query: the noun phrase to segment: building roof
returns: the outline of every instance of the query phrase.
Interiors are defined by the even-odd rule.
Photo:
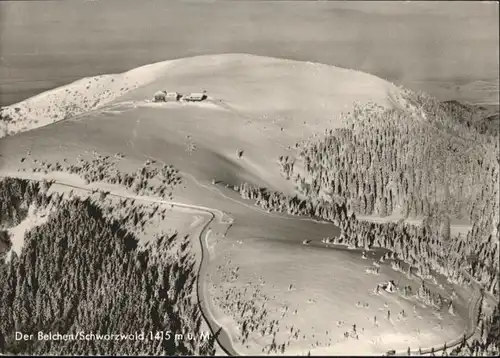
[[[204,93],[192,93],[187,96],[190,98],[202,98],[207,95]]]

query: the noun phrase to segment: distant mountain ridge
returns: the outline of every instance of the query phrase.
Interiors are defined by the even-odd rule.
[[[444,108],[457,119],[461,121],[466,121],[477,129],[483,133],[497,133],[500,131],[499,106],[489,106],[489,108],[482,105],[473,105],[453,100],[449,100],[447,101],[443,101]]]

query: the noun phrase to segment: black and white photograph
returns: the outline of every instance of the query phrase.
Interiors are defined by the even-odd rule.
[[[499,1],[156,0],[0,0],[0,356],[500,356],[500,226]]]

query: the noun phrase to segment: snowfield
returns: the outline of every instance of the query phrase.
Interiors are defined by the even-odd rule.
[[[361,72],[308,62],[302,62],[242,54],[200,56],[160,62],[136,68],[121,74],[103,75],[85,78],[72,83],[43,93],[18,103],[1,108],[3,119],[0,123],[0,137],[29,130],[97,110],[124,98],[131,98],[127,94],[140,100],[149,99],[156,90],[165,88],[180,91],[188,89],[188,93],[204,88],[215,98],[224,98],[226,102],[234,104],[239,111],[258,111],[263,115],[269,112],[293,113],[306,111],[315,118],[315,112],[328,112],[340,105],[349,106],[353,97],[389,104],[387,93],[398,91],[395,86],[377,77]],[[316,119],[326,120],[324,115]],[[199,102],[197,105],[207,106]]]
[[[316,246],[292,245],[288,242],[262,238],[245,240],[241,242],[223,242],[218,246],[219,257],[214,261],[208,282],[216,313],[220,317],[229,316],[226,321],[238,350],[245,354],[271,354],[306,355],[310,351],[312,355],[353,355],[382,354],[392,349],[401,352],[410,347],[414,351],[450,342],[461,335],[467,323],[461,317],[449,315],[447,311],[435,313],[433,308],[424,305],[414,298],[404,299],[399,292],[374,294],[377,283],[393,280],[401,285],[411,285],[415,291],[421,283],[417,276],[410,279],[386,265],[382,265],[380,275],[365,274],[365,268],[370,267],[376,256],[374,252],[369,252],[367,260],[363,260],[359,251],[327,249]],[[268,351],[274,339],[278,347],[277,351]],[[245,340],[244,327],[248,327],[250,333]],[[291,229],[289,235],[295,235]],[[284,351],[279,347],[284,344]],[[446,291],[441,291],[446,297]]]

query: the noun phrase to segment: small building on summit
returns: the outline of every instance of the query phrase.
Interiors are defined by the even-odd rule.
[[[205,100],[207,97],[206,92],[201,92],[203,93],[192,93],[184,97],[184,100],[190,102],[197,102]]]
[[[165,101],[177,101],[181,98],[181,94],[177,92],[166,92],[165,99]]]
[[[154,95],[153,101],[156,102],[166,102],[177,101],[181,98],[181,94],[177,92],[167,92],[163,90],[159,90],[161,91],[157,91]]]
[[[164,91],[158,91],[154,94],[153,99],[153,101],[156,102],[165,102],[166,98],[166,92]]]

